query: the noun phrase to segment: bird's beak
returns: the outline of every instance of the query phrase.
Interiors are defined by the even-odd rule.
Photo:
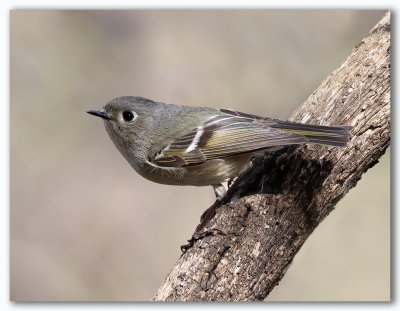
[[[86,112],[88,113],[95,116],[102,118],[106,120],[110,120],[110,116],[104,111],[90,110]]]

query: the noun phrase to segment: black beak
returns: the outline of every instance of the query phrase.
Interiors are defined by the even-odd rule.
[[[86,112],[88,113],[95,116],[102,118],[106,120],[110,120],[110,116],[104,111],[90,110]]]

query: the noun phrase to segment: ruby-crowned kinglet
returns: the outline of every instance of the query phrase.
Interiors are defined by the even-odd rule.
[[[351,126],[318,126],[279,120],[223,109],[216,109],[201,107],[180,106],[157,102],[141,97],[125,96],[116,98],[107,103],[101,111],[91,110],[87,113],[103,118],[107,132],[117,148],[136,171],[147,179],[161,184],[206,186],[213,185],[215,190],[222,182],[239,174],[242,169],[254,156],[289,145],[308,143],[315,143],[334,146],[344,147],[351,138]]]

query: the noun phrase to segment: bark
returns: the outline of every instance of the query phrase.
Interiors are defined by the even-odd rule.
[[[363,173],[375,164],[390,144],[390,11],[353,50],[345,62],[329,76],[313,94],[293,113],[291,120],[305,123],[327,125],[353,125],[353,137],[346,149],[309,144],[285,149],[255,161],[251,167],[237,179],[228,192],[229,202],[217,210],[217,214],[207,226],[208,230],[217,228],[224,231],[197,241],[194,246],[180,257],[153,298],[157,301],[242,301],[263,300],[282,278],[296,254],[307,238],[338,202],[360,179]]]

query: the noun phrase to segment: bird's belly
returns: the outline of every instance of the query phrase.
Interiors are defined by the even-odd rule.
[[[249,161],[251,159],[251,155],[240,155],[242,156],[231,157],[223,159],[208,160],[201,164],[195,165],[191,165],[180,168],[172,168],[156,166],[153,164],[149,164],[148,167],[144,168],[147,172],[146,174],[140,174],[151,181],[163,184],[174,185],[181,185],[204,186],[217,184],[226,180],[239,174],[242,169]]]

